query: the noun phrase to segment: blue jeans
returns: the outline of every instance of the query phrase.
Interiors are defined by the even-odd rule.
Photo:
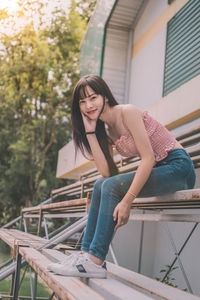
[[[136,172],[129,172],[131,173],[121,174],[107,178],[101,178],[96,181],[94,185],[91,201],[86,230],[82,244],[82,250],[83,250],[103,260],[104,260],[108,252],[110,243],[112,239],[116,223],[113,219],[113,213],[116,206],[122,199],[128,190],[132,182]],[[184,149],[177,149],[169,152],[167,157],[163,160],[157,163],[153,169],[147,181],[138,196],[139,197],[149,197],[172,193],[178,190],[189,189],[193,189],[195,182],[195,172],[192,161],[187,153]]]

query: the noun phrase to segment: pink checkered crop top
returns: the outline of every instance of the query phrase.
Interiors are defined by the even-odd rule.
[[[149,115],[147,111],[143,111],[143,119],[146,130],[148,135],[150,139],[151,145],[154,152],[156,162],[160,161],[167,157],[169,151],[173,149],[176,140],[172,133],[167,130],[164,126],[152,117]],[[123,156],[126,157],[139,156],[139,154],[134,141],[133,137],[129,131],[127,131],[127,133],[119,138],[119,139],[115,141],[114,146],[119,153]]]

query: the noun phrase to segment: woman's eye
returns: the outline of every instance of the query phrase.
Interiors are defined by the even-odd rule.
[[[82,104],[86,102],[84,100],[80,100],[79,103],[80,104]]]

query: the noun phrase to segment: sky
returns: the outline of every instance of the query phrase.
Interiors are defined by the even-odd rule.
[[[0,3],[0,9],[8,8],[8,12],[14,12],[19,8],[18,3],[17,5],[18,0],[1,0]],[[47,14],[51,13],[51,12],[55,7],[58,2],[58,0],[49,0],[48,3]],[[62,4],[62,8],[66,10],[67,11],[70,4],[70,0],[60,0],[61,4]]]
[[[6,0],[0,2],[0,9],[6,8],[6,6],[9,10],[10,11],[14,11],[16,10],[18,6],[17,4],[17,0],[7,0],[5,1]]]
[[[48,3],[45,6],[45,20],[48,22],[49,19],[51,19],[52,13],[56,6],[60,7],[60,5],[58,5],[59,1],[61,3],[61,8],[64,9],[68,14],[70,3],[72,2],[69,0],[41,0],[45,3],[44,4]],[[19,10],[18,0],[0,0],[0,10],[6,8],[9,14],[15,14],[16,11]],[[2,27],[0,31],[9,35],[10,34],[12,33],[13,29],[9,25]],[[17,28],[20,29],[26,22],[27,21],[22,19],[24,18],[16,19]],[[37,24],[37,15],[35,19],[35,24]]]

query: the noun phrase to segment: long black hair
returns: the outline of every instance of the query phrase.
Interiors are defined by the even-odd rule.
[[[97,95],[102,95],[103,99],[108,99],[109,106],[114,106],[118,104],[113,95],[110,89],[104,80],[100,77],[96,75],[86,75],[81,78],[78,82],[74,89],[72,100],[71,114],[73,139],[74,141],[76,153],[77,153],[78,148],[86,158],[87,157],[86,152],[91,155],[91,149],[85,134],[85,130],[83,121],[79,105],[79,99],[87,97],[87,89],[88,85]],[[117,168],[110,153],[109,148],[109,138],[106,133],[105,124],[102,120],[98,119],[96,126],[96,136],[102,151],[107,161],[109,167],[110,175],[112,176],[118,173]]]

